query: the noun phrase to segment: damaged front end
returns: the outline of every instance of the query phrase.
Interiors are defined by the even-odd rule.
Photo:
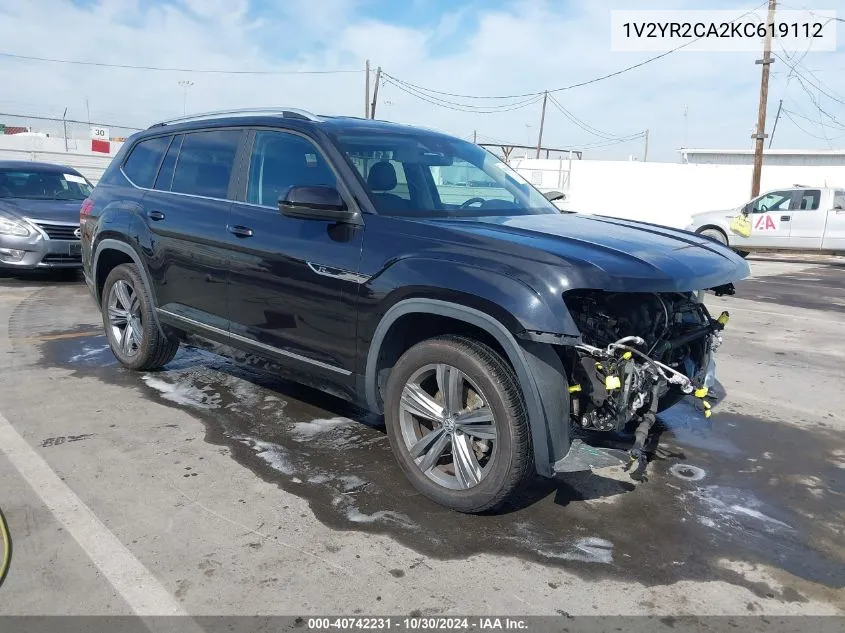
[[[588,461],[591,466],[601,455],[580,439],[596,432],[634,432],[634,443],[628,454],[627,465],[635,478],[642,477],[646,464],[646,443],[656,422],[656,414],[689,394],[697,396],[704,417],[711,417],[710,404],[704,399],[715,378],[713,354],[721,342],[720,333],[728,321],[728,312],[713,319],[696,293],[616,293],[593,290],[579,290],[565,293],[566,304],[581,334],[582,342],[566,349],[563,354],[570,385],[573,450],[555,467],[557,471],[581,470]],[[733,287],[714,288],[718,294],[730,294]]]

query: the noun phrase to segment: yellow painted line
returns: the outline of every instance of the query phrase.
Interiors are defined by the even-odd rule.
[[[103,330],[96,330],[90,331],[54,334],[32,337],[13,339],[13,342],[18,343],[33,343],[44,342],[67,339],[80,338],[100,335],[104,335]]]

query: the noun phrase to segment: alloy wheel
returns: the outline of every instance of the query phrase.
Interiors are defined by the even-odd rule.
[[[129,357],[136,355],[143,341],[143,333],[140,298],[131,284],[126,280],[118,279],[112,286],[109,292],[107,307],[108,320],[113,340],[123,355]]]
[[[418,468],[432,481],[449,489],[460,490],[472,488],[478,485],[488,473],[495,457],[497,448],[497,433],[494,415],[486,398],[478,387],[464,372],[448,364],[439,363],[424,366],[411,375],[403,389],[400,404],[399,419],[401,434],[407,449]]]

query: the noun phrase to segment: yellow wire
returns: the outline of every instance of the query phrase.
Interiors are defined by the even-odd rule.
[[[9,568],[11,553],[11,539],[9,533],[8,526],[1,510],[0,512],[0,533],[2,537],[4,549],[4,553],[2,562],[2,566],[0,566],[0,585],[2,585]]]

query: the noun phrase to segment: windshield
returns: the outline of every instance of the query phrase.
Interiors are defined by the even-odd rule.
[[[502,215],[554,214],[559,211],[520,175],[491,153],[469,142],[432,133],[349,133],[335,136],[334,140],[361,176],[379,213],[415,217],[464,217]]]
[[[84,200],[92,192],[92,187],[84,177],[71,173],[33,169],[27,170],[6,170],[0,169],[0,198],[15,198],[49,200]]]

